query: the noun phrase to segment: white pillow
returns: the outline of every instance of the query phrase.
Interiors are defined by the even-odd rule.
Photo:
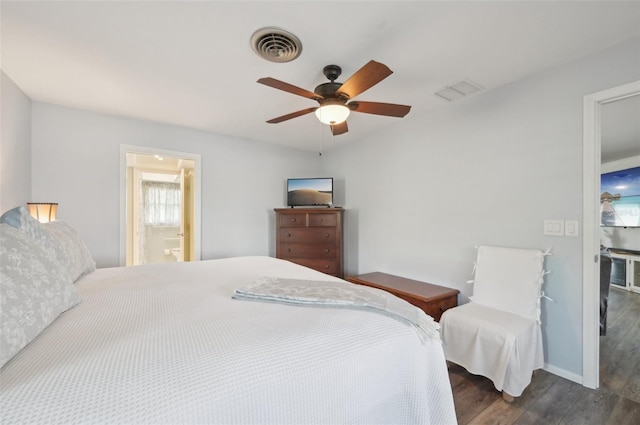
[[[26,207],[20,206],[21,207],[16,207],[4,213],[0,218],[0,223],[5,223],[10,225],[25,232],[35,239],[42,241],[46,237],[42,233],[42,224],[37,220],[31,216]]]
[[[96,270],[96,265],[88,248],[75,229],[63,221],[59,220],[42,224],[37,220],[33,218],[24,206],[20,206],[6,212],[0,217],[0,223],[5,223],[21,230],[43,244],[46,250],[52,258],[60,263],[68,274],[74,283],[77,279]]]
[[[55,257],[74,283],[77,279],[96,270],[96,265],[87,246],[80,237],[76,230],[64,221],[57,220],[42,224],[42,228],[43,232],[46,236],[44,242],[49,249],[53,250]]]
[[[24,232],[2,222],[0,226],[0,367],[8,361],[62,313],[80,302],[80,298],[72,282],[60,265],[46,252],[41,243]]]
[[[496,308],[519,315],[539,319],[539,301],[543,276],[544,253],[539,250],[485,246],[480,246],[478,250],[472,300],[477,303]]]

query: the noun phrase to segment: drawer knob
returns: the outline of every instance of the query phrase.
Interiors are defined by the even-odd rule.
[[[331,236],[328,234],[323,235],[327,238]]]
[[[291,248],[287,248],[287,252],[291,252]]]
[[[329,249],[325,249],[324,252],[327,253],[331,251]]]
[[[291,222],[296,222],[296,218],[291,218]]]
[[[286,235],[289,237],[293,236],[289,233]]]
[[[329,269],[331,267],[329,265],[325,265],[324,267],[325,269]]]

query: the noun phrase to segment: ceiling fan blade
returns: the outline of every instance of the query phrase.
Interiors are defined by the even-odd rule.
[[[271,87],[314,100],[324,99],[321,95],[320,95],[279,80],[273,78],[267,77],[265,78],[260,78],[257,82]]]
[[[397,117],[403,117],[411,110],[411,106],[395,104],[375,102],[354,101],[348,104],[349,108],[354,111],[364,113],[388,116]]]
[[[265,121],[268,123],[278,123],[294,118],[314,112],[317,108],[318,107],[313,107],[305,109],[304,109],[278,117]]]
[[[351,99],[375,85],[393,73],[387,66],[381,63],[371,60],[350,77],[336,92],[337,95]]]
[[[333,136],[336,136],[348,132],[348,129],[347,122],[345,121],[339,124],[330,125]]]

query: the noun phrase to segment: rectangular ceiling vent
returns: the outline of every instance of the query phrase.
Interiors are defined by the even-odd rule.
[[[476,83],[472,82],[469,80],[464,80],[457,83],[447,86],[433,94],[437,96],[448,101],[454,101],[472,94],[483,89],[483,87]]]

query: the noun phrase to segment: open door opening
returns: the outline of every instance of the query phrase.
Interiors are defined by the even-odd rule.
[[[595,389],[599,387],[600,297],[600,241],[601,237],[600,224],[600,188],[602,135],[601,110],[603,105],[633,96],[640,95],[640,80],[594,93],[585,96],[583,102],[583,218],[584,222],[583,239],[583,361],[582,384],[586,387]]]
[[[125,265],[153,264],[167,262],[199,260],[199,235],[198,222],[199,212],[197,174],[198,160],[167,152],[144,152],[124,150],[123,154],[124,164],[124,185],[125,209],[124,213]]]

